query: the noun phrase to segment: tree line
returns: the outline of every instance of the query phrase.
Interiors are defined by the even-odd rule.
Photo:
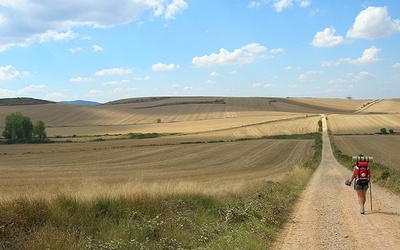
[[[6,116],[5,121],[5,128],[2,134],[5,139],[11,142],[31,142],[32,140],[36,140],[43,141],[47,139],[45,123],[39,119],[34,125],[28,116],[23,116],[20,112],[16,112]]]

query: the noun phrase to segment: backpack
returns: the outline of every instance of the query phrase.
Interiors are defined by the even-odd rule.
[[[358,162],[356,166],[357,173],[356,177],[356,184],[364,186],[369,184],[369,171],[368,162],[364,161],[360,162]]]

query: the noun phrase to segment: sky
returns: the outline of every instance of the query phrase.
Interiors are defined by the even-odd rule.
[[[0,98],[27,97],[56,101],[89,100],[103,103],[126,98],[164,96],[298,97],[373,99],[400,98],[400,0],[373,0],[369,1],[347,0],[328,1],[322,0],[83,0],[0,0]]]

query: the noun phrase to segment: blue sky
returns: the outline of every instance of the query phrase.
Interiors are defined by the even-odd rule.
[[[400,97],[400,0],[374,1],[270,0],[84,0],[0,0],[0,98],[19,97],[30,97],[55,101],[76,100],[80,99],[103,102],[126,98],[153,96],[229,96],[252,97],[307,97],[373,99]]]

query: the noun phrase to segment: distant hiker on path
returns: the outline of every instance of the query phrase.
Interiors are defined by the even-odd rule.
[[[356,167],[355,165],[353,172],[353,173],[350,179],[346,181],[346,185],[350,186],[352,184],[353,180],[355,180],[354,185],[354,190],[356,190],[358,198],[358,202],[360,206],[360,213],[363,214],[365,213],[365,209],[366,195],[369,185],[371,176],[371,172],[369,167],[368,165],[369,157],[366,157],[361,155],[357,157]]]

